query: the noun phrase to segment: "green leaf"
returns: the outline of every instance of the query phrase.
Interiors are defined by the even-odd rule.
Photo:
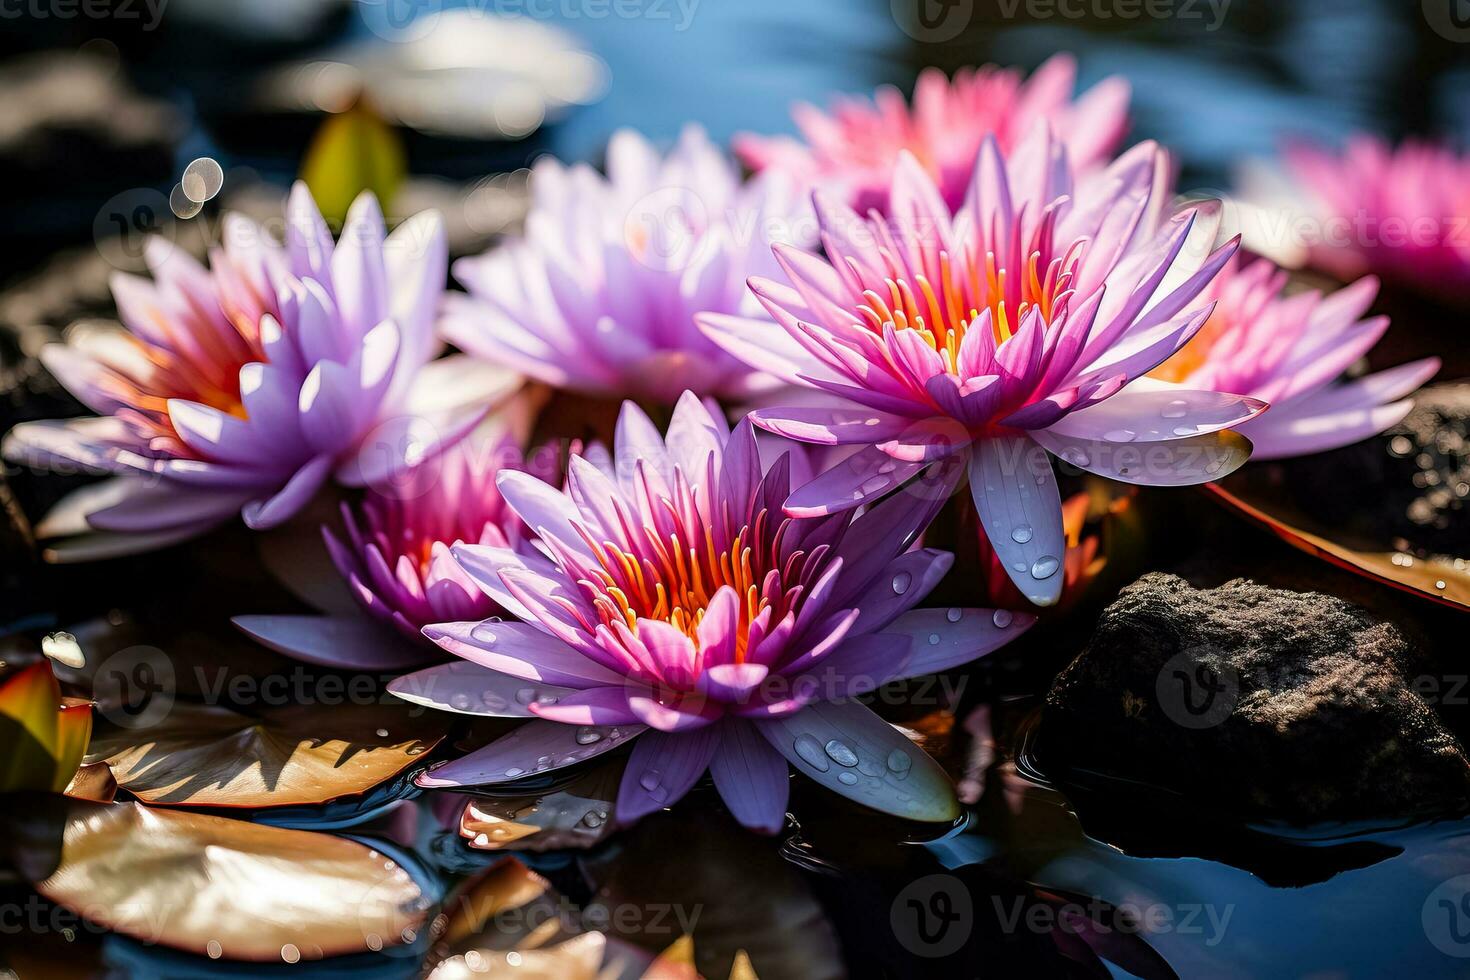
[[[318,131],[304,159],[300,174],[329,225],[340,228],[354,199],[363,191],[373,191],[386,213],[406,174],[406,157],[400,138],[390,126],[364,103],[359,102],[347,111],[331,115]]]

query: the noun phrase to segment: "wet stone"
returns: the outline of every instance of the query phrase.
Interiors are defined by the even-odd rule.
[[[1086,650],[1060,674],[1046,699],[1036,743],[1036,758],[1047,772],[1065,780],[1067,771],[1098,773],[1176,791],[1230,813],[1302,823],[1465,812],[1470,798],[1470,760],[1413,684],[1416,656],[1399,629],[1334,596],[1272,589],[1241,578],[1214,589],[1196,589],[1177,576],[1154,573],[1134,582],[1105,610]]]

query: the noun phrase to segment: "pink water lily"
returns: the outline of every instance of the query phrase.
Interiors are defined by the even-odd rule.
[[[273,649],[302,660],[336,667],[395,670],[443,658],[440,649],[421,636],[424,625],[459,619],[481,619],[505,612],[468,577],[451,554],[451,548],[464,542],[522,551],[530,547],[530,532],[500,494],[495,480],[501,472],[513,469],[559,485],[560,464],[555,447],[545,446],[526,456],[515,437],[508,436],[483,447],[468,440],[409,473],[395,486],[368,489],[359,503],[341,503],[341,531],[322,526],[323,544],[362,616],[350,610],[325,610],[326,615],[243,615],[232,618],[237,627]]]
[[[811,237],[815,229],[805,197],[779,175],[742,183],[738,168],[696,127],[689,127],[669,154],[661,157],[643,137],[631,131],[616,132],[608,147],[606,177],[582,163],[568,167],[547,157],[536,163],[531,180],[532,201],[524,236],[455,263],[453,273],[470,294],[450,296],[441,324],[442,335],[465,351],[551,385],[603,397],[632,397],[672,404],[686,388],[711,397],[745,398],[771,387],[770,379],[723,352],[694,326],[694,313],[708,309],[758,314],[743,284],[748,275],[774,270],[769,245]]]
[[[1253,442],[1255,459],[1275,459],[1324,451],[1357,442],[1397,424],[1411,409],[1410,395],[1439,370],[1439,359],[1431,357],[1339,384],[1340,377],[1375,345],[1389,325],[1387,316],[1363,318],[1378,292],[1378,280],[1369,276],[1329,296],[1314,290],[1285,294],[1288,275],[1263,259],[1244,264],[1233,259],[1210,286],[1206,296],[1216,301],[1214,311],[1194,339],[1151,373],[1152,377],[1197,388],[1245,394],[1271,403],[1271,411],[1240,426],[1238,431]]]
[[[950,79],[936,69],[927,69],[918,76],[910,106],[895,88],[880,88],[871,100],[851,96],[837,100],[829,113],[803,102],[792,113],[805,143],[789,137],[736,136],[735,152],[755,171],[784,171],[805,184],[825,188],[864,214],[870,207],[886,211],[893,172],[901,152],[908,150],[938,184],[942,198],[953,208],[962,202],[981,147],[989,136],[1007,153],[1015,149],[1041,119],[1064,135],[1073,167],[1086,172],[1108,161],[1127,129],[1129,89],[1123,78],[1108,78],[1074,101],[1076,66],[1073,57],[1058,53],[1025,80],[1018,71],[990,65],[962,70]]]
[[[5,455],[12,460],[113,474],[112,483],[86,489],[83,514],[92,528],[135,535],[139,547],[189,537],[240,514],[251,528],[271,528],[297,513],[329,478],[354,487],[380,481],[442,451],[520,383],[512,373],[456,358],[437,361],[431,320],[444,288],[446,249],[442,220],[432,212],[421,213],[387,235],[377,201],[367,193],[353,204],[340,241],[335,243],[304,185],[298,184],[289,197],[284,245],[243,216],[226,215],[223,246],[213,251],[208,269],[160,236],[149,241],[146,255],[153,279],[117,273],[111,283],[124,329],[85,333],[41,353],[46,366],[97,418],[18,425],[5,442]]]
[[[1312,263],[1347,280],[1370,272],[1461,302],[1470,302],[1470,164],[1470,158],[1449,147],[1411,140],[1395,148],[1375,136],[1361,135],[1351,139],[1340,153],[1308,144],[1293,144],[1286,149],[1285,161],[1293,186],[1293,204],[1311,218],[1309,248]]]
[[[732,813],[748,827],[774,833],[784,823],[789,767],[860,803],[911,819],[944,821],[958,814],[951,785],[937,764],[855,698],[887,682],[953,667],[988,653],[1029,627],[1033,618],[977,609],[915,609],[953,562],[949,553],[911,547],[939,503],[902,494],[859,516],[789,517],[780,512],[796,465],[792,453],[763,464],[749,421],[730,431],[719,414],[686,393],[664,435],[631,402],[621,411],[613,457],[572,457],[565,493],[514,471],[500,475],[501,492],[544,544],[545,557],[498,547],[466,545],[453,549],[468,576],[522,622],[460,622],[429,626],[424,633],[465,662],[398,678],[389,689],[413,702],[443,705],[446,689],[457,711],[534,718],[500,741],[422,775],[420,786],[445,787],[499,783],[574,764],[636,739],[617,798],[617,818],[625,823],[678,801],[707,770]]]
[[[1048,451],[1085,470],[1127,482],[1169,485],[1200,483],[1227,474],[1249,455],[1246,441],[1223,431],[1257,415],[1266,405],[1253,397],[1181,388],[1144,377],[1194,336],[1211,313],[1200,294],[1236,249],[1236,241],[1211,251],[1219,216],[1214,206],[1167,214],[1168,161],[1156,147],[1144,143],[1077,188],[1062,146],[1043,127],[1007,162],[993,138],[983,148],[965,203],[952,217],[933,179],[906,153],[894,173],[890,219],[861,219],[843,204],[817,195],[826,259],[790,247],[776,250],[789,284],[753,277],[750,287],[778,324],[714,313],[699,318],[710,336],[731,352],[793,384],[814,388],[841,401],[836,407],[764,408],[752,414],[757,424],[798,441],[866,447],[792,495],[786,512],[807,517],[856,506],[889,494],[937,460],[968,458],[970,487],[982,525],[1017,587],[1035,604],[1052,604],[1060,595],[1064,538],[1059,494]]]

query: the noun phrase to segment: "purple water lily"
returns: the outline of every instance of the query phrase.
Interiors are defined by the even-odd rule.
[[[529,548],[530,531],[502,497],[495,481],[501,472],[513,469],[559,485],[561,468],[555,447],[548,445],[526,456],[515,437],[508,435],[493,444],[479,446],[473,437],[414,470],[397,486],[369,489],[358,504],[341,503],[341,532],[322,526],[324,544],[356,607],[326,611],[327,615],[250,615],[233,617],[235,625],[272,649],[309,662],[361,670],[398,670],[442,658],[442,651],[422,636],[423,626],[449,620],[485,618],[505,612],[470,579],[450,553],[453,546],[469,543],[521,551]]]
[[[584,163],[568,167],[547,157],[536,163],[531,180],[532,202],[523,237],[454,264],[453,273],[470,295],[451,294],[440,327],[444,336],[463,350],[551,385],[603,397],[631,397],[672,404],[686,388],[711,397],[744,398],[771,388],[772,380],[722,351],[695,327],[694,314],[708,309],[759,315],[743,284],[748,275],[775,270],[769,245],[814,234],[809,206],[791,181],[777,174],[742,184],[738,167],[696,127],[689,127],[669,154],[662,158],[642,136],[628,130],[614,134],[608,148],[606,178]]]
[[[618,820],[629,822],[679,800],[707,770],[732,813],[750,828],[774,833],[782,824],[788,795],[788,766],[862,804],[912,819],[944,821],[958,814],[952,787],[939,766],[855,698],[886,682],[954,667],[996,649],[1032,624],[1031,617],[979,609],[913,609],[951,566],[951,554],[910,547],[939,507],[937,498],[900,493],[864,512],[805,518],[782,515],[794,465],[790,453],[765,466],[748,420],[731,431],[719,415],[687,392],[678,403],[665,436],[630,402],[620,415],[613,459],[572,457],[565,492],[513,471],[498,479],[504,498],[540,536],[545,557],[489,546],[459,545],[453,554],[486,594],[525,622],[459,622],[427,627],[424,633],[465,662],[398,678],[389,689],[409,700],[475,713],[534,719],[507,737],[420,776],[422,787],[494,784],[580,762],[636,738],[616,802]]]
[[[446,246],[441,219],[430,211],[413,217],[386,236],[382,212],[370,193],[357,198],[336,244],[304,185],[298,183],[288,199],[285,243],[279,245],[243,215],[226,215],[223,246],[213,251],[208,269],[160,236],[149,241],[146,254],[153,280],[117,273],[111,283],[125,331],[89,332],[43,350],[42,359],[59,380],[100,418],[37,422],[16,427],[4,443],[7,459],[114,475],[114,479],[61,509],[73,520],[79,511],[93,529],[131,534],[136,549],[198,534],[240,513],[251,528],[273,527],[297,513],[329,478],[356,487],[386,480],[451,445],[520,382],[512,373],[459,357],[437,360],[432,320],[445,286]]]
[[[1250,444],[1224,430],[1258,414],[1266,403],[1243,396],[1185,389],[1142,377],[1189,341],[1210,314],[1210,305],[1194,301],[1236,248],[1235,241],[1212,251],[1219,210],[1208,206],[1167,217],[1168,161],[1158,148],[1144,143],[1075,188],[1063,147],[1044,126],[1007,161],[993,139],[982,150],[963,208],[952,216],[933,180],[910,155],[901,159],[893,182],[890,219],[863,220],[841,203],[816,195],[827,259],[792,248],[775,249],[790,285],[756,277],[749,285],[776,322],[705,313],[699,322],[726,349],[782,379],[832,396],[838,407],[770,408],[753,413],[756,424],[798,441],[866,447],[792,495],[787,513],[820,515],[880,498],[939,459],[968,460],[970,486],[982,525],[1016,586],[1035,604],[1050,605],[1060,596],[1064,535],[1059,493],[1048,451],[1092,472],[1128,482],[1179,485],[1219,478],[1245,461]]]

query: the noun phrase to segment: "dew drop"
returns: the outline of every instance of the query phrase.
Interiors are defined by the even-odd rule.
[[[603,733],[597,728],[590,726],[581,726],[576,730],[575,737],[575,741],[580,745],[590,745],[600,741],[603,737]]]
[[[1187,402],[1182,400],[1174,400],[1167,404],[1161,412],[1162,417],[1168,419],[1184,418],[1188,413],[1189,406]]]
[[[895,575],[892,581],[892,588],[895,594],[900,595],[905,594],[911,584],[912,578],[911,574],[906,571],[901,571]]]
[[[1026,564],[1022,561],[1013,562],[1013,570],[1019,573],[1026,571]]]
[[[1010,611],[1003,609],[996,609],[992,616],[992,620],[995,626],[1003,629],[1009,627],[1013,621],[1013,615]]]
[[[1104,439],[1109,442],[1124,443],[1133,441],[1136,437],[1136,433],[1128,429],[1116,429],[1104,433]]]
[[[1090,458],[1086,452],[1076,447],[1069,447],[1064,451],[1062,455],[1065,460],[1075,466],[1080,468],[1084,468],[1090,465]]]
[[[818,741],[812,735],[804,734],[795,739],[794,748],[798,756],[815,769],[821,772],[827,772],[830,768],[830,764]]]
[[[1032,565],[1030,571],[1032,578],[1039,580],[1044,580],[1055,574],[1060,566],[1058,559],[1049,555],[1038,558]]]
[[[1434,583],[1436,588],[1442,590],[1447,588],[1447,583],[1443,580],[1438,580]]]
[[[517,702],[523,705],[528,705],[535,700],[536,693],[533,688],[527,687],[518,690],[515,695]]]
[[[887,475],[893,473],[897,467],[896,461],[891,460],[886,460],[877,467],[876,472],[883,475]]]
[[[931,633],[928,637],[928,642],[931,646],[939,644],[941,637],[936,633]]]
[[[222,956],[223,952],[221,943],[218,940],[212,939],[207,942],[206,949],[207,955],[212,959],[218,959]]]
[[[1180,425],[1173,428],[1173,433],[1178,436],[1189,436],[1195,434],[1198,430],[1196,426],[1184,425]]]
[[[293,964],[297,962],[302,958],[299,949],[293,944],[287,943],[281,949],[281,956],[284,961],[289,964]]]
[[[845,785],[855,785],[858,780],[857,774],[847,771],[839,772],[838,780]]]
[[[857,765],[858,757],[851,747],[837,739],[830,739],[823,748],[827,756],[840,765],[849,768]]]
[[[865,495],[874,494],[879,492],[889,485],[890,481],[886,476],[879,475],[869,479],[862,484],[860,488],[861,492]]]
[[[946,614],[946,618],[949,622],[954,623],[959,622],[962,617],[962,611],[957,607],[951,607]]]
[[[605,819],[604,815],[595,811],[590,811],[582,817],[581,823],[586,827],[595,829],[601,826]]]
[[[452,697],[450,703],[455,709],[463,711],[468,710],[471,704],[469,696],[463,693],[459,693]]]
[[[894,749],[888,756],[886,762],[888,769],[902,778],[912,769],[912,759],[903,749]]]
[[[1033,539],[1034,533],[1032,528],[1028,525],[1022,524],[1014,528],[1011,533],[1011,539],[1017,543],[1024,544],[1029,542]]]
[[[385,738],[389,736],[389,731],[384,728],[378,728],[376,731],[376,735],[381,738]]]
[[[511,767],[506,769],[504,775],[513,778],[523,775],[526,771],[524,769],[517,767]]]

